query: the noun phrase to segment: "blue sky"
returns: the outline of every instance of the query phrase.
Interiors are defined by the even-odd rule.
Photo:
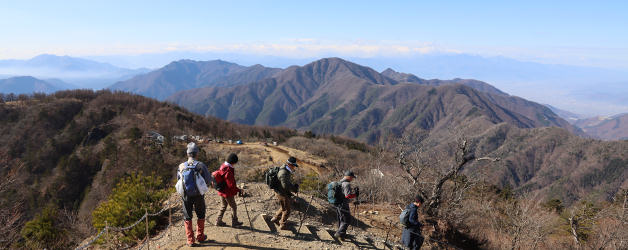
[[[529,61],[628,69],[628,1],[480,1],[175,1],[0,1],[0,59],[27,58],[43,53],[79,56],[155,53],[174,51],[210,51],[264,54],[282,56],[308,57],[331,53],[341,56],[410,56],[416,53],[450,52],[476,54],[486,56],[503,56]]]

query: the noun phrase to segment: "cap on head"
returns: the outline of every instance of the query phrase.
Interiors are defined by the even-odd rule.
[[[198,147],[194,142],[190,142],[187,146],[187,154],[195,153],[199,152],[199,148]]]
[[[348,176],[351,177],[356,178],[356,177],[353,171],[349,170],[347,170],[346,172],[345,170],[344,176]]]
[[[291,165],[295,167],[299,167],[297,163],[297,159],[294,157],[289,157],[289,158],[286,163]]]
[[[227,162],[230,164],[236,164],[238,161],[238,157],[235,153],[231,153],[227,158]]]

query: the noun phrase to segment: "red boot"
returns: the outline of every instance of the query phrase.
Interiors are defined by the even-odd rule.
[[[199,242],[204,242],[207,238],[207,237],[204,233],[204,224],[205,220],[203,219],[198,219],[197,222],[197,227],[196,240]]]
[[[192,221],[185,220],[184,223],[185,227],[185,231],[187,239],[187,245],[191,247],[192,246],[194,246],[195,242],[193,227],[193,225]]]

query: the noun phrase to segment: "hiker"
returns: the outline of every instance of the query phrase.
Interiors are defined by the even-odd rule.
[[[298,168],[297,160],[293,157],[289,157],[284,166],[280,168],[277,174],[277,177],[280,183],[276,189],[274,189],[278,197],[278,200],[280,207],[271,221],[272,222],[280,226],[279,229],[282,230],[288,230],[286,223],[289,216],[291,212],[292,200],[293,192],[298,192],[299,184],[293,184],[292,177],[293,172]]]
[[[205,164],[199,161],[195,160],[199,151],[199,149],[195,143],[192,142],[187,145],[187,151],[188,161],[181,163],[178,167],[178,172],[177,177],[185,186],[182,197],[183,203],[183,207],[184,223],[188,246],[194,246],[196,241],[203,242],[208,238],[204,233],[204,227],[206,208],[204,197],[204,193],[202,193],[208,189],[206,185],[212,181],[211,176]],[[193,225],[192,221],[193,211],[197,214],[197,226],[196,237],[194,237]],[[202,178],[204,187],[204,191],[201,188],[196,178],[199,173]]]
[[[235,199],[236,194],[242,195],[242,190],[239,189],[236,184],[234,170],[235,165],[238,161],[238,156],[233,153],[228,155],[227,159],[220,167],[220,169],[212,173],[217,183],[222,182],[217,189],[218,193],[221,198],[222,206],[217,217],[215,226],[227,226],[222,220],[228,205],[231,208],[232,212],[232,220],[231,224],[233,228],[242,225],[242,222],[238,221],[237,214],[237,205]]]
[[[406,208],[410,211],[407,223],[402,233],[402,243],[411,250],[420,249],[423,243],[424,239],[421,233],[421,224],[418,217],[418,209],[424,202],[424,198],[419,194],[417,194],[413,203],[409,204]]]
[[[357,186],[354,190],[350,184],[356,177],[353,171],[349,170],[344,173],[343,180],[339,181],[343,197],[342,202],[338,202],[335,206],[336,206],[338,222],[339,226],[338,229],[334,235],[337,238],[344,239],[346,235],[346,231],[353,219],[351,215],[350,208],[350,199],[357,198],[359,197],[359,189]]]

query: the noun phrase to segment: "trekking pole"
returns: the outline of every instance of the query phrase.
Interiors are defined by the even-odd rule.
[[[249,214],[247,205],[246,201],[244,197],[244,194],[242,194],[241,197],[243,201],[245,208],[245,209],[249,223],[249,226],[250,230],[253,230],[252,224]]]
[[[387,230],[387,232],[386,237],[384,241],[384,245],[383,249],[385,249],[387,245],[387,241],[392,225],[392,221],[390,221],[389,226]]]
[[[355,202],[354,208],[356,211],[356,223],[355,223],[357,228],[361,228],[359,226],[359,215],[360,215],[359,211],[358,207],[359,209],[359,203],[360,205],[359,199],[356,204]]]
[[[296,237],[298,238],[300,231],[301,228],[306,217],[312,202],[313,202],[313,195],[311,195],[310,202],[309,202],[307,207],[305,211],[302,215],[299,226],[296,232]]]

